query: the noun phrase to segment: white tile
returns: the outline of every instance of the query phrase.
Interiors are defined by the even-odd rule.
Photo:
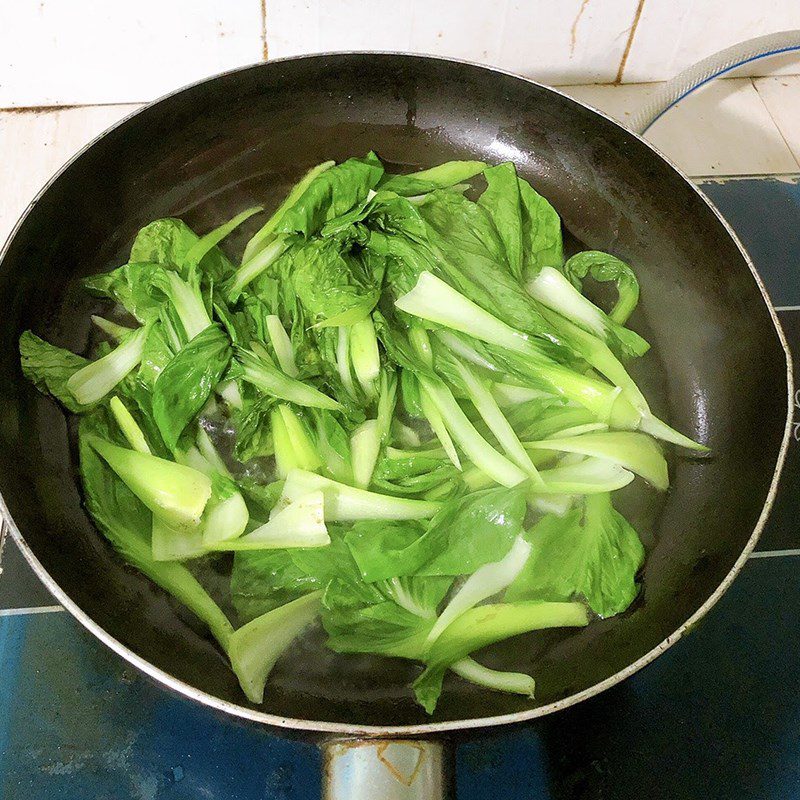
[[[268,0],[266,29],[269,54],[274,57],[313,52],[345,50],[396,50],[434,54],[491,64],[553,84],[614,80],[634,17],[637,0],[511,0],[496,0],[492,3],[460,0],[313,0]]]
[[[502,50],[506,20],[513,4],[502,0],[491,2],[465,2],[458,0],[439,0],[435,3],[428,0],[413,0],[406,5],[412,20],[410,51],[445,56],[501,66],[505,66],[502,62]]]
[[[408,12],[409,3],[394,0],[323,0],[319,4],[318,23],[322,38],[322,50],[406,50],[409,46],[412,23],[412,16]]]
[[[697,61],[736,43],[776,31],[800,29],[800,2],[796,0],[675,0],[645,0],[640,20],[637,27],[623,77],[624,81],[651,81],[666,80]],[[800,56],[794,54],[756,61],[747,66],[746,75],[767,75],[776,72],[800,73]]]
[[[782,77],[760,78],[754,79],[754,85],[779,129],[784,139],[796,158],[800,163],[800,76],[780,76]]]
[[[325,47],[321,46],[319,6],[321,0],[268,0],[265,23],[267,46],[269,58],[277,58],[325,51]]]
[[[798,171],[798,164],[749,78],[714,81],[683,100],[660,119],[650,129],[646,137],[688,174],[693,176],[790,173]],[[607,113],[624,124],[652,95],[658,87],[654,83],[616,86],[577,86],[564,89],[572,96]]]
[[[3,0],[0,10],[0,107],[39,106],[146,101],[208,75],[262,59],[263,53],[260,0],[134,0],[38,0]]]
[[[61,109],[52,111],[30,111],[0,112],[0,151],[4,156],[0,161],[0,242],[4,242],[9,232],[32,198],[57,169],[87,142],[112,124],[138,107],[134,105],[115,105],[84,108]]]
[[[516,0],[508,3],[501,49],[496,61],[500,66],[550,84],[599,83],[615,80],[633,21],[637,5],[636,0]]]

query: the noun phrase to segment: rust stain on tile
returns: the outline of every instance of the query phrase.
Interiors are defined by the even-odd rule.
[[[622,82],[624,72],[643,10],[645,0],[639,0],[629,32],[628,38],[620,63],[614,83],[618,84]]]
[[[586,9],[590,0],[582,0],[581,5],[570,29],[570,59],[574,54],[577,41],[577,28],[582,16]]]
[[[268,58],[268,47],[266,29],[266,0],[261,0],[261,28],[262,50],[262,58],[265,62]]]

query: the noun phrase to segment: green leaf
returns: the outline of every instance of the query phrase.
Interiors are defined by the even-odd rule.
[[[129,263],[110,272],[87,277],[81,283],[93,295],[115,300],[140,322],[145,323],[157,317],[160,312],[163,301],[163,296],[153,294],[152,289],[157,278],[166,269],[174,269],[171,265],[167,266],[153,262],[143,261]]]
[[[439,271],[449,284],[483,308],[507,324],[525,333],[547,335],[551,334],[551,329],[538,312],[533,301],[507,265],[504,245],[490,220],[481,207],[459,195],[440,191],[432,194],[430,200],[420,207],[420,213],[426,222],[428,241],[437,257],[436,262]]]
[[[401,576],[412,575],[422,567],[428,559],[426,549],[412,546],[424,535],[425,527],[417,521],[393,522],[370,520],[357,522],[345,536],[345,541],[358,567],[363,581],[370,582]]]
[[[161,320],[156,320],[149,328],[144,344],[140,366],[137,375],[138,379],[151,393],[158,377],[172,360],[175,355],[175,351],[170,342],[164,324]]]
[[[409,369],[401,369],[400,374],[401,396],[404,409],[409,416],[419,419],[425,417],[421,404],[419,383],[413,371]]]
[[[335,165],[335,161],[326,161],[308,170],[303,176],[292,188],[287,196],[272,215],[247,243],[242,259],[243,264],[249,261],[262,250],[271,240],[274,236],[274,232],[283,215],[287,209],[291,208],[304,193],[310,184],[322,173]]]
[[[355,570],[336,575],[328,584],[324,594],[322,621],[329,636],[328,647],[338,652],[366,652],[415,659],[421,658],[427,635],[431,628],[439,606],[452,584],[452,578],[446,576],[397,578],[373,583],[364,583]]]
[[[585,607],[580,603],[538,602],[484,604],[469,610],[448,626],[433,646],[427,656],[428,667],[413,684],[417,700],[429,714],[433,713],[441,691],[442,680],[448,667],[471,653],[488,645],[526,632],[550,628],[584,626],[589,622]]]
[[[362,261],[347,251],[348,244],[337,239],[312,240],[293,251],[293,265],[292,278],[297,296],[307,313],[311,323],[318,325],[350,325],[366,317],[375,305],[379,296],[379,287],[373,283],[373,276],[365,269]]]
[[[528,279],[544,266],[561,267],[564,260],[561,221],[557,213],[550,203],[533,189],[528,182],[520,178],[519,183],[522,213],[524,264],[524,273]]]
[[[419,658],[432,621],[400,606],[391,599],[383,599],[379,593],[374,601],[361,604],[345,603],[340,606],[334,605],[332,611],[324,610],[322,617],[324,626],[329,635],[327,646],[336,652],[349,653],[366,653],[413,659]],[[416,580],[450,580],[425,578]],[[335,596],[330,591],[325,597]]]
[[[406,558],[425,558],[424,564],[415,570],[420,575],[459,575],[470,574],[484,564],[501,560],[510,550],[514,540],[521,532],[526,510],[527,489],[525,485],[509,489],[502,487],[474,492],[464,497],[449,501],[432,519],[425,534],[409,546]]]
[[[94,403],[86,405],[79,403],[67,387],[68,380],[77,372],[89,364],[88,360],[69,351],[50,344],[28,330],[21,334],[19,343],[22,371],[24,376],[35,385],[41,393],[55,398],[71,413],[82,413],[93,407]]]
[[[271,397],[288,401],[301,406],[331,410],[340,410],[340,404],[311,385],[289,377],[274,365],[252,351],[238,347],[236,351],[236,371],[232,377],[239,377],[251,384],[260,392]]]
[[[618,324],[579,292],[560,271],[552,267],[544,266],[527,284],[528,291],[542,304],[592,336],[599,338],[621,355],[635,357],[645,355],[650,345],[638,334]],[[573,343],[592,342],[584,335],[570,331],[557,324],[558,320],[545,313],[544,317],[554,323],[554,328]],[[591,363],[591,355],[585,354],[583,348],[575,348]],[[608,375],[611,380],[614,375]]]
[[[379,184],[379,189],[393,192],[403,196],[414,196],[428,193],[437,189],[450,187],[470,179],[483,171],[486,167],[485,162],[475,161],[450,161],[425,170],[414,173],[402,175],[384,175]]]
[[[240,618],[246,621],[310,592],[324,589],[333,577],[348,575],[358,579],[356,567],[339,531],[333,526],[328,526],[332,541],[330,545],[322,548],[267,550],[235,553],[231,579],[231,593],[233,604]]]
[[[277,401],[274,397],[260,397],[249,401],[240,409],[236,409],[233,415],[233,421],[236,432],[236,438],[234,448],[234,456],[241,462],[246,462],[254,458],[270,456],[274,453],[274,445],[270,425],[270,414]]]
[[[293,205],[284,211],[274,230],[276,234],[298,234],[308,238],[319,231],[326,222],[347,212],[367,197],[368,192],[376,186],[383,173],[383,168],[379,160],[373,153],[369,153],[365,158],[352,158],[317,175],[306,188]]]
[[[515,167],[510,161],[487,169],[484,172],[488,185],[478,202],[490,218],[498,235],[502,242],[506,260],[510,272],[518,281],[522,279],[524,255],[523,244],[523,223],[520,187]]]
[[[582,291],[582,280],[588,275],[598,282],[615,282],[618,294],[618,301],[609,313],[609,318],[623,326],[637,305],[639,297],[639,284],[631,268],[621,260],[609,254],[598,251],[585,251],[572,256],[563,267],[563,273],[578,291]]]
[[[129,262],[150,262],[162,265],[168,265],[172,268],[178,268],[185,262],[187,254],[200,238],[182,220],[173,218],[166,218],[153,221],[139,231],[132,245]]]
[[[283,481],[276,481],[266,484],[260,483],[248,477],[238,479],[237,485],[245,499],[251,519],[263,522],[267,520],[272,509],[279,499],[283,486]]]
[[[593,611],[602,617],[612,616],[626,610],[637,595],[636,575],[644,560],[644,551],[637,533],[613,507],[609,493],[587,496],[580,506],[568,512],[564,517],[546,516],[526,535],[534,550],[522,572],[506,593],[506,599],[510,601],[526,599],[561,600],[584,597]]]
[[[218,326],[213,325],[202,331],[177,353],[158,376],[153,389],[153,414],[165,442],[170,449],[174,449],[183,431],[203,407],[211,393],[226,371],[231,357],[231,348],[228,338]]]
[[[230,261],[214,243],[206,240],[202,246],[198,246],[199,238],[183,220],[172,218],[164,218],[153,221],[138,232],[131,249],[130,262],[151,262],[166,268],[179,271],[185,279],[189,277],[199,257],[199,265],[201,272],[217,283],[235,270]]]
[[[240,619],[245,622],[249,621],[270,610],[310,592],[322,589],[325,584],[320,578],[308,574],[294,563],[287,550],[263,550],[257,551],[235,553],[233,569],[231,575],[231,593],[233,604]]]

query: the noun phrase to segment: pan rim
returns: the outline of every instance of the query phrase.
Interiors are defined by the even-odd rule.
[[[286,57],[237,67],[193,82],[163,95],[128,114],[93,138],[58,169],[35,195],[13,227],[0,252],[0,263],[4,259],[13,240],[39,200],[72,164],[109,133],[151,108],[197,86],[234,74],[256,69],[268,69],[271,65],[304,60],[311,61],[343,56],[392,57],[413,61],[428,60],[465,66],[511,78],[555,94],[596,114],[637,139],[662,160],[686,183],[710,209],[735,244],[751,273],[769,313],[786,361],[787,412],[784,430],[767,496],[752,533],[739,557],[713,593],[681,626],[636,661],[605,679],[577,693],[545,705],[515,713],[406,725],[382,726],[300,719],[277,715],[225,701],[178,679],[139,656],[105,630],[75,603],[48,573],[27,544],[0,493],[0,527],[5,524],[10,535],[37,576],[56,599],[83,627],[118,655],[161,685],[192,700],[235,717],[279,728],[347,737],[419,737],[526,722],[565,709],[600,693],[633,675],[667,650],[708,613],[726,591],[746,563],[762,532],[774,502],[791,435],[794,406],[794,386],[791,354],[776,312],[765,286],[749,255],[731,226],[716,207],[688,176],[657,148],[641,136],[589,104],[576,100],[560,90],[507,70],[463,59],[389,51],[333,51]]]

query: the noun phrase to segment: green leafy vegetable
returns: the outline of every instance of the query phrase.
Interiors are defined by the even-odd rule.
[[[34,384],[39,391],[56,399],[70,412],[79,413],[87,410],[87,406],[77,401],[67,385],[71,377],[90,363],[86,359],[62,348],[56,347],[44,341],[29,330],[21,335],[19,344],[21,360],[21,368],[25,377]]]
[[[426,170],[404,175],[392,175],[384,176],[379,185],[380,189],[393,192],[403,196],[410,196],[426,194],[440,188],[447,188],[468,180],[482,172],[486,167],[485,163],[478,161],[451,161]]]
[[[267,678],[281,654],[317,615],[319,604],[319,593],[312,593],[258,617],[236,631],[230,638],[229,649],[231,664],[248,699],[257,704],[262,702]]]
[[[340,409],[340,404],[310,385],[294,379],[283,373],[273,364],[253,352],[239,348],[236,352],[236,361],[239,368],[236,372],[245,381],[251,384],[264,394],[308,407],[333,410]]]
[[[153,415],[165,442],[170,449],[174,449],[183,431],[203,407],[214,389],[226,372],[231,356],[229,339],[218,326],[212,325],[200,332],[168,362],[154,383],[152,399]]]
[[[523,208],[521,202],[519,181],[513,163],[508,162],[488,168],[483,172],[487,182],[487,188],[483,193],[478,202],[491,219],[502,242],[509,270],[517,280],[521,280],[523,275],[525,252],[523,244]]]
[[[197,526],[206,504],[211,494],[211,481],[207,476],[194,469],[149,454],[127,449],[96,437],[88,442],[128,487],[153,514],[162,518],[165,523],[175,526]]]
[[[451,665],[459,662],[468,654],[491,644],[526,632],[548,628],[585,626],[589,621],[585,606],[581,603],[535,602],[522,602],[484,605],[467,611],[447,627],[426,656],[428,666],[413,685],[417,700],[429,713],[433,713],[441,691],[442,679],[447,668]]]
[[[129,334],[114,350],[74,372],[66,382],[66,388],[81,406],[91,405],[102,399],[122,381],[141,361],[148,330],[145,326]]]
[[[638,535],[612,505],[611,494],[639,477],[661,492],[669,487],[668,461],[657,439],[699,452],[707,449],[654,416],[625,359],[646,356],[649,344],[625,324],[638,301],[639,285],[631,269],[616,257],[591,250],[564,260],[561,221],[552,205],[507,162],[453,161],[407,175],[387,174],[379,157],[372,153],[336,164],[328,160],[307,171],[285,197],[264,197],[273,212],[236,256],[225,255],[219,244],[263,208],[232,209],[229,221],[198,234],[174,217],[155,220],[137,233],[127,263],[81,282],[108,307],[92,317],[92,343],[81,356],[49,344],[28,330],[19,338],[21,369],[38,390],[81,417],[77,434],[86,509],[120,556],[202,619],[227,655],[250,703],[269,703],[268,678],[277,660],[318,617],[332,651],[410,659],[423,668],[410,690],[428,713],[434,713],[447,671],[482,688],[533,697],[536,674],[493,670],[481,663],[480,648],[516,635],[548,628],[586,626],[591,613],[605,618],[625,611],[636,598],[645,554]],[[586,278],[615,282],[619,298],[609,313],[583,295]],[[233,606],[241,626],[235,630],[219,606]]]
[[[582,503],[562,517],[546,516],[526,535],[532,546],[531,557],[517,579],[507,590],[506,599],[510,601],[544,598],[562,600],[583,597],[595,613],[604,618],[625,611],[637,595],[636,575],[644,560],[644,550],[636,532],[614,508],[609,494],[586,496]]]
[[[151,450],[144,434],[132,415],[120,398],[115,396],[110,399],[109,406],[119,427],[129,444],[135,450],[147,454],[151,454]]]
[[[580,293],[582,286],[582,280],[588,275],[600,282],[615,281],[618,293],[618,301],[608,315],[618,325],[624,325],[638,304],[639,296],[639,285],[634,273],[629,266],[614,256],[598,251],[586,251],[573,256],[564,264],[563,273]]]
[[[626,356],[643,356],[649,346],[638,334],[625,328],[603,312],[586,298],[557,270],[551,267],[543,267],[528,284],[528,291],[544,305],[572,321],[585,330],[617,346]]]
[[[331,543],[324,521],[324,497],[321,491],[315,491],[291,503],[267,522],[239,539],[217,543],[212,549],[241,551],[303,547],[321,547]]]
[[[312,491],[322,491],[325,499],[325,519],[329,521],[353,521],[363,519],[383,519],[387,520],[408,519],[425,519],[433,516],[440,506],[436,503],[385,496],[336,482],[325,477],[294,468],[287,476],[282,495],[276,507],[280,509]]]
[[[231,624],[215,602],[188,569],[176,562],[158,562],[153,559],[149,537],[151,514],[97,453],[94,443],[99,437],[113,437],[113,430],[107,421],[104,410],[100,409],[82,418],[79,430],[80,469],[86,507],[99,529],[125,560],[186,606],[209,626],[212,633],[226,652],[233,630]]]
[[[553,207],[546,199],[536,192],[530,184],[523,179],[519,179],[519,185],[522,214],[524,264],[524,274],[528,279],[544,266],[559,267],[563,264],[563,245],[561,229],[561,220]]]

